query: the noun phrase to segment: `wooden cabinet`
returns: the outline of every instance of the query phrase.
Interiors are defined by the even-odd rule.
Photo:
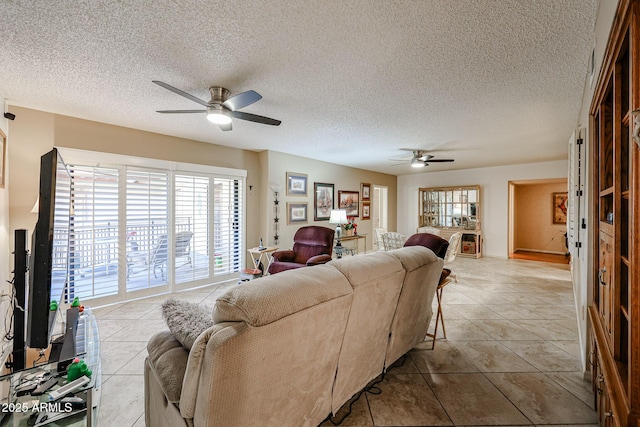
[[[448,240],[453,233],[462,231],[462,244],[457,256],[465,256],[477,258],[481,256],[483,243],[482,239],[480,214],[481,210],[481,199],[480,186],[473,186],[441,187],[419,188],[419,227],[434,227],[440,229],[440,236]]]
[[[621,0],[618,6],[601,71],[591,105],[591,146],[593,170],[593,197],[595,202],[594,233],[592,300],[589,308],[590,332],[593,338],[591,359],[595,401],[602,426],[640,426],[640,263],[640,240],[638,236],[640,229],[640,157],[638,146],[633,142],[634,123],[633,114],[640,106],[640,0]]]

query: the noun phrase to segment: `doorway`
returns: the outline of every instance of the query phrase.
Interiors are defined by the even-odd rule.
[[[372,226],[372,231],[374,235],[373,244],[373,250],[380,250],[378,241],[375,237],[375,232],[376,228],[383,228],[388,231],[387,219],[388,221],[388,187],[384,186],[379,186],[374,184],[373,189],[372,210],[371,214]]]
[[[508,249],[510,258],[568,264],[569,260],[566,238],[567,234],[566,200],[567,192],[567,178],[562,178],[541,180],[509,181]]]

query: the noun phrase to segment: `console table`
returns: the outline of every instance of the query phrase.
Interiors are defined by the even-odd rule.
[[[340,239],[341,243],[349,241],[355,241],[355,248],[349,248],[342,246],[341,247],[335,246],[334,249],[338,258],[340,258],[344,252],[349,252],[353,255],[359,253],[359,243],[360,239],[364,239],[364,244],[363,253],[366,253],[366,234],[359,234],[357,235],[341,237]]]

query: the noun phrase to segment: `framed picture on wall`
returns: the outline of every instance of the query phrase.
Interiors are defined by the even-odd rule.
[[[331,211],[334,206],[334,184],[322,183],[315,182],[314,185],[314,220],[316,221],[329,220]]]
[[[339,190],[338,193],[339,200],[338,205],[339,209],[343,209],[347,211],[346,212],[347,217],[359,217],[359,191],[343,191]]]
[[[286,174],[287,186],[287,195],[292,196],[307,196],[307,175],[303,174],[287,172]]]
[[[553,224],[567,224],[567,214],[568,192],[556,192],[552,194],[552,199],[553,207],[552,205],[553,213]]]
[[[370,201],[371,199],[371,184],[369,183],[361,183],[361,191],[362,201]]]
[[[368,202],[363,201],[362,204],[362,214],[361,219],[364,220],[370,220],[371,216],[370,208],[371,204],[372,203]]]
[[[307,213],[308,203],[287,203],[287,224],[298,224],[307,222]]]

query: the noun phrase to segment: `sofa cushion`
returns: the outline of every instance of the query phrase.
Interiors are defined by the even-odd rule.
[[[351,293],[352,289],[345,277],[334,268],[324,265],[305,267],[303,275],[298,269],[285,271],[276,275],[269,275],[252,281],[248,284],[231,289],[217,299],[213,312],[214,323],[243,321],[252,326],[262,326],[326,301]]]
[[[176,338],[186,349],[190,350],[197,337],[205,330],[213,326],[213,321],[211,318],[211,307],[180,300],[171,297],[162,304],[162,314],[170,330]]]
[[[155,372],[158,381],[169,402],[177,404],[180,400],[183,380],[186,369],[189,353],[170,331],[164,331],[154,335],[149,341],[147,347],[149,356],[148,359],[150,365]]]

